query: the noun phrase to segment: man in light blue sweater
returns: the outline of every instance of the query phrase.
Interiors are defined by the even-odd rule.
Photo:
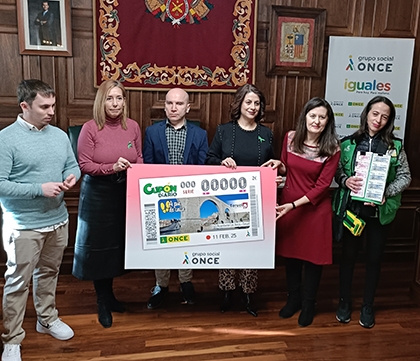
[[[36,330],[62,340],[70,339],[74,334],[73,330],[58,318],[58,312],[55,306],[55,294],[59,270],[68,239],[68,215],[63,198],[64,192],[73,187],[80,176],[80,171],[66,133],[56,127],[49,125],[55,113],[55,92],[49,85],[39,80],[24,80],[19,84],[17,92],[19,104],[23,112],[14,123],[0,131],[0,198],[3,214],[3,241],[8,260],[3,296],[3,324],[6,331],[1,335],[4,346],[2,361],[21,361],[20,345],[25,336],[25,332],[22,327],[31,278],[33,277],[33,298],[38,320]]]

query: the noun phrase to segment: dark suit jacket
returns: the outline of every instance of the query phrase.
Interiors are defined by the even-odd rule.
[[[143,150],[143,161],[147,164],[169,164],[169,157],[168,148],[165,131],[166,121],[162,121],[146,128]],[[187,134],[184,152],[183,164],[198,165],[203,165],[206,158],[208,147],[207,132],[187,121]]]

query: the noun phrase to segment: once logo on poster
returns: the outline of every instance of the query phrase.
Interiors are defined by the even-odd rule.
[[[183,264],[190,264],[190,262],[195,265],[199,264],[204,265],[218,265],[220,262],[220,252],[193,252],[191,256],[191,260],[189,259],[188,254],[186,251],[184,254],[184,259]]]
[[[170,243],[185,242],[189,242],[189,240],[190,240],[188,235],[179,235],[181,236],[176,236],[160,237],[160,243],[163,244]]]

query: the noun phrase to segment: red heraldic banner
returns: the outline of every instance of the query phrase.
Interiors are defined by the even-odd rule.
[[[256,22],[257,0],[95,0],[95,86],[99,86],[104,80],[112,79],[121,81],[126,88],[146,90],[163,90],[175,87],[179,87],[194,91],[234,91],[242,85],[254,82],[255,65],[254,60],[256,40]]]

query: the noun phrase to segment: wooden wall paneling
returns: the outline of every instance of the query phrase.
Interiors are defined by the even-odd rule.
[[[276,76],[272,82],[273,87],[275,87],[275,92],[272,92],[276,95],[275,104],[275,108],[272,109],[272,111],[268,113],[268,118],[274,118],[275,126],[273,130],[275,155],[280,157],[284,136],[289,129],[287,124],[285,124],[286,114],[286,94],[288,90],[286,81],[287,77],[281,76]]]
[[[4,128],[13,122],[20,110],[20,108],[17,103],[16,91],[16,87],[21,78],[22,71],[23,69],[21,60],[19,58],[19,51],[16,45],[18,41],[17,30],[14,34],[9,26],[8,26],[0,29],[0,56],[1,81],[0,82],[0,130]],[[7,30],[4,32],[1,30]]]
[[[159,106],[158,99],[158,92],[142,92],[141,97],[142,106],[141,113],[141,128],[144,140],[145,131],[148,126],[152,125],[155,120],[164,119],[163,103]]]
[[[190,109],[187,115],[188,120],[197,121],[204,124],[208,123],[205,119],[206,114],[208,117],[208,112],[207,110],[209,106],[208,98],[208,93],[196,92],[189,92]],[[166,91],[162,94],[165,100],[166,98]]]
[[[300,103],[297,99],[298,93],[299,92],[298,85],[299,77],[289,77],[283,76],[282,79],[283,84],[281,84],[280,88],[283,92],[283,108],[281,112],[282,116],[282,123],[284,134],[291,129],[294,129],[295,120],[297,116],[300,111],[299,106],[300,108]]]
[[[317,8],[322,8],[327,10],[327,14],[326,33],[327,37],[332,35],[337,36],[358,36],[360,33],[360,28],[364,13],[364,6],[365,0],[349,0],[341,1],[319,0]]]
[[[200,115],[200,127],[204,129],[209,129],[210,125],[210,120],[211,116],[217,114],[220,120],[221,114],[221,107],[220,102],[221,98],[217,99],[211,98],[211,93],[210,92],[206,93],[200,93],[200,106],[201,110]]]
[[[41,75],[40,71],[39,62],[40,60],[38,56],[30,55],[19,55],[20,58],[22,62],[23,70],[21,76],[19,80],[32,78],[41,79]],[[18,80],[14,88],[16,88],[19,82]]]
[[[230,111],[231,103],[233,102],[234,98],[234,94],[232,93],[227,93],[229,94],[224,94],[222,98],[222,109],[221,122],[219,123],[225,123],[229,121],[230,121]]]
[[[405,147],[407,154],[408,160],[410,165],[410,169],[412,177],[412,181],[410,187],[416,188],[420,194],[420,167],[418,166],[420,157],[420,149],[418,141],[420,133],[420,123],[418,119],[418,115],[420,111],[420,105],[418,101],[413,101],[409,105],[409,122],[408,120],[409,127],[406,128],[405,143]],[[414,99],[418,99],[417,97],[419,94],[419,84],[420,83],[416,82],[413,93],[415,94]]]
[[[3,33],[11,32],[13,33],[17,33],[17,11],[16,7],[15,0],[3,1],[0,5],[0,32]]]
[[[409,100],[407,112],[407,117],[404,146],[407,153],[409,163],[412,176],[412,181],[410,187],[416,187],[420,192],[420,169],[417,165],[420,158],[420,148],[418,145],[418,141],[420,134],[420,123],[418,120],[420,112],[420,73],[419,69],[420,59],[420,42],[416,40],[420,38],[420,30],[418,25],[416,28],[415,39],[413,63],[411,79]],[[418,9],[420,1],[416,0],[416,3],[414,7]]]
[[[268,107],[268,111],[266,111],[267,117],[266,115],[267,120],[273,124],[272,130],[273,134],[274,154],[275,158],[280,159],[281,155],[282,144],[286,130],[285,130],[283,125],[284,113],[284,99],[282,95],[285,93],[280,87],[285,84],[283,78],[275,77],[271,82],[271,92],[273,100],[272,104],[268,104],[273,107]]]
[[[310,5],[310,0],[284,0],[279,2],[282,3],[278,5],[280,5],[298,7],[315,7],[315,5],[311,4]]]
[[[0,130],[6,127],[15,121],[17,116],[20,112],[20,108],[17,104],[17,100],[16,96],[10,101],[14,101],[15,104],[10,104],[6,103],[0,104]]]
[[[417,207],[403,204],[398,211],[395,221],[390,224],[389,234],[386,247],[386,252],[392,254],[407,255],[413,252],[413,240],[415,240],[417,235],[415,233],[415,212]]]
[[[1,76],[2,80],[0,83],[0,130],[4,128],[15,120],[18,112],[20,108],[17,106],[16,93],[15,88],[22,72],[22,61],[16,61],[19,57],[19,47],[14,45],[18,44],[17,17],[17,12],[15,0],[2,1],[0,5],[0,50],[0,69],[2,69]]]
[[[145,120],[149,125],[153,124],[153,121],[157,121],[165,118],[164,105],[166,92],[152,92],[154,93],[147,92],[143,92],[143,97],[145,97],[149,98],[149,94],[153,95],[151,104],[150,105],[151,112],[150,117],[150,121]]]
[[[67,77],[66,76],[67,72],[66,59],[62,57],[57,58],[51,57],[49,58],[56,64],[57,70],[55,73],[56,77],[55,81],[53,86],[56,92],[56,100],[55,125],[67,132],[69,124],[68,113],[68,90],[69,86]],[[45,80],[47,83],[52,84],[50,81]]]
[[[39,78],[43,81],[51,85],[56,91],[60,87],[67,84],[59,84],[58,78],[56,76],[60,71],[65,69],[56,68],[56,62],[59,58],[54,57],[50,56],[34,56],[36,57],[31,56],[30,58],[31,68],[37,67],[39,70]],[[31,75],[32,79],[36,76]],[[36,69],[35,72],[36,74],[38,72]]]
[[[18,47],[15,46],[18,41],[18,35],[10,32],[0,33],[0,55],[0,62],[1,68],[0,97],[2,98],[2,102],[10,103],[14,97],[13,103],[16,103],[16,87],[21,78],[22,70],[22,64],[19,58],[19,52]],[[2,113],[1,116],[5,116]],[[17,62],[16,59],[19,59]]]
[[[287,113],[285,114],[286,118],[283,123],[284,128],[285,132],[296,128],[296,123],[299,116],[303,108],[306,103],[311,97],[311,77],[286,77],[287,91],[285,104]],[[293,96],[293,100],[291,99]]]
[[[310,99],[317,96],[318,97],[325,97],[326,78],[322,77],[321,78],[317,77],[318,78],[311,78],[307,80],[310,80],[310,92],[308,93],[309,99]],[[323,67],[323,74],[326,74],[326,68],[327,64],[326,64],[328,56],[328,50],[324,50]]]
[[[258,12],[257,27],[258,33],[260,28],[267,28],[268,31],[268,25],[272,10],[272,5],[280,5],[275,2],[267,0],[259,0],[258,3]]]
[[[372,37],[373,35],[373,31],[376,19],[375,17],[377,5],[377,0],[366,0],[364,8],[363,7],[364,15],[362,21],[361,31],[359,35],[356,36],[368,37]]]
[[[416,242],[416,252],[415,267],[413,279],[412,284],[410,288],[410,294],[419,305],[420,303],[420,208],[417,208],[416,213],[415,230],[416,238],[415,236]]]
[[[128,117],[136,121],[139,125],[141,130],[142,130],[142,120],[141,116],[142,114],[141,110],[143,105],[142,102],[142,97],[140,92],[136,92],[132,91],[133,92],[127,92],[128,94],[127,95]]]
[[[92,106],[96,94],[96,90],[93,84],[94,84],[93,53],[93,39],[90,39],[83,37],[73,40],[73,57],[67,60],[68,62],[67,66],[69,89],[69,105],[77,108],[75,109],[80,109],[80,107],[88,106]]]
[[[299,5],[297,6],[305,7],[320,8],[319,4],[318,6],[319,0],[301,0]]]
[[[70,115],[69,114],[67,120],[69,128],[71,126],[77,126],[82,125],[87,121],[93,118],[91,113],[89,118],[89,114],[87,112],[86,116],[76,116],[74,117]]]
[[[92,1],[72,1],[72,37],[73,57],[66,59],[66,77],[61,80],[67,84],[67,101],[66,106],[67,110],[68,126],[82,125],[87,121],[92,119],[94,99],[96,94],[96,90],[94,86],[94,77],[93,54],[94,50],[93,31],[93,16]]]
[[[280,157],[281,134],[282,128],[282,118],[278,108],[277,98],[278,94],[278,90],[277,86],[279,77],[266,75],[267,68],[269,33],[269,20],[271,16],[272,10],[271,4],[266,4],[263,6],[259,5],[258,14],[257,37],[256,51],[255,84],[263,93],[265,97],[266,103],[264,125],[270,128],[273,132],[274,151],[276,156]]]
[[[93,7],[93,3],[92,0],[72,0],[72,8],[77,9],[90,9],[92,12]]]
[[[74,0],[72,3],[72,35],[73,57],[69,59],[68,66],[69,90],[69,103],[77,109],[84,106],[89,107],[89,116],[86,117],[91,119],[93,102],[97,91],[94,87],[94,64],[93,60],[94,52],[93,29],[93,14],[92,1],[86,1]]]
[[[136,104],[136,111],[132,114],[135,114],[136,118],[135,119],[139,124],[143,135],[144,135],[145,127],[144,123],[146,119],[149,120],[150,118],[150,109],[145,109],[144,103],[145,99],[145,98],[143,94],[144,93],[136,92],[136,96],[135,100]],[[131,94],[130,92],[130,96],[131,98]],[[147,110],[147,115],[146,113]]]
[[[76,5],[76,1],[72,1],[72,34],[74,40],[76,33],[79,38],[86,34],[90,38],[92,38],[93,32],[93,14],[92,1],[88,1],[87,4],[80,5]]]
[[[55,82],[51,76],[51,75],[55,75],[46,69],[42,74],[43,64],[42,66],[43,56],[33,56],[23,55],[24,65],[25,63],[24,72],[22,79],[39,79],[49,84],[56,89]]]
[[[217,112],[219,108],[217,104],[211,101],[210,93],[199,92],[189,92],[190,100],[190,110],[186,117],[188,119],[193,121],[197,121],[200,123],[200,127],[207,130],[210,126],[209,122],[210,114],[214,114],[216,109],[216,114],[221,114]]]
[[[377,20],[375,23],[374,36],[403,38],[410,37],[415,37],[417,32],[419,12],[419,4],[418,0],[408,0],[404,1],[404,6],[402,6],[401,1],[395,0],[377,0]]]
[[[204,119],[200,119],[200,123],[201,127],[207,130],[207,135],[209,146],[212,142],[215,135],[217,126],[221,123],[220,119],[227,119],[229,111],[224,109],[223,106],[223,97],[222,93],[213,92],[208,94],[206,99],[210,105],[207,109],[208,109],[208,114],[203,115]]]

